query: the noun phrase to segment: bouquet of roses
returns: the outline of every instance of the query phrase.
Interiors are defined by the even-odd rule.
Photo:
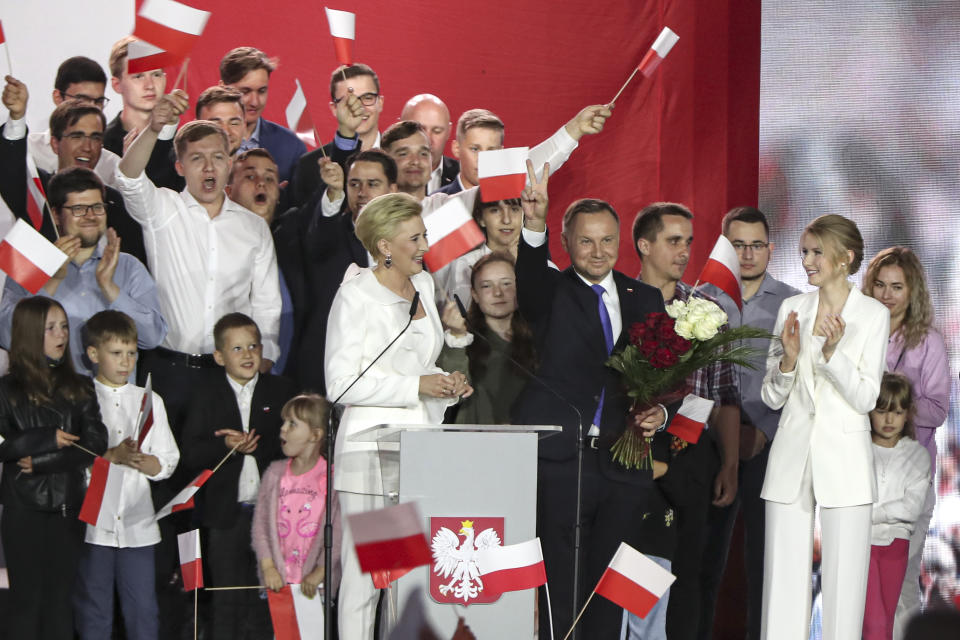
[[[716,362],[729,362],[735,365],[755,368],[754,360],[761,350],[741,344],[742,340],[773,337],[767,331],[749,326],[720,330],[727,322],[727,315],[718,305],[706,299],[692,297],[687,301],[675,301],[666,307],[666,313],[650,313],[644,320],[628,327],[630,342],[622,351],[611,356],[606,364],[621,373],[629,396],[634,399],[633,413],[659,403],[667,404],[686,395],[688,388],[686,382],[691,374]],[[624,432],[611,448],[614,460],[630,470],[652,468],[651,438],[644,437],[629,417]]]

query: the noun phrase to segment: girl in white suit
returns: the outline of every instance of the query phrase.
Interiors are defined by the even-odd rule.
[[[428,246],[419,202],[407,194],[397,193],[377,197],[364,207],[355,225],[358,238],[378,263],[372,269],[350,265],[332,305],[328,324],[325,359],[328,398],[334,400],[356,381],[340,401],[346,405],[336,438],[333,462],[334,483],[343,515],[385,507],[380,455],[377,445],[347,441],[351,435],[380,423],[419,424],[441,422],[446,407],[472,392],[462,372],[447,374],[434,365],[443,344],[443,332],[434,301],[434,279],[423,270],[423,258]],[[339,637],[352,640],[371,640],[378,594],[369,575],[361,573],[348,526],[344,528],[342,542],[343,571],[339,599]],[[406,326],[413,298],[419,292],[420,300],[409,329],[361,379],[357,377]]]
[[[875,405],[883,372],[890,313],[881,303],[860,293],[846,278],[857,271],[863,258],[863,240],[855,224],[842,216],[828,215],[817,218],[805,230],[800,244],[803,263],[810,284],[819,289],[783,301],[774,330],[782,338],[771,342],[761,396],[769,407],[783,410],[770,455],[761,496],[766,502],[766,539],[762,626],[763,637],[772,640],[807,639],[809,634],[812,552],[815,505],[821,506],[822,548],[823,640],[856,640],[860,639],[871,543],[871,505],[877,499],[868,413]]]

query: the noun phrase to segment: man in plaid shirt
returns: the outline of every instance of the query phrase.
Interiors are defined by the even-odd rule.
[[[728,363],[716,363],[693,374],[688,381],[692,388],[692,393],[715,402],[706,430],[697,444],[688,446],[674,456],[667,473],[660,482],[676,513],[676,547],[671,570],[677,578],[671,588],[667,612],[667,636],[672,640],[695,640],[698,630],[702,596],[699,583],[700,568],[706,541],[707,521],[710,504],[725,506],[733,502],[737,489],[740,418],[739,396],[734,367]],[[638,279],[660,289],[667,304],[675,300],[687,301],[691,295],[716,301],[681,281],[686,267],[693,238],[692,213],[683,205],[672,203],[654,203],[644,208],[636,217],[633,227],[634,244],[642,263],[642,271]],[[638,629],[635,620],[629,620],[629,626]]]

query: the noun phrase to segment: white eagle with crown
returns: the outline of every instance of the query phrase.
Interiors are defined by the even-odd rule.
[[[462,543],[454,532],[447,527],[439,527],[432,540],[432,554],[435,562],[433,571],[444,580],[450,579],[448,583],[437,587],[443,596],[453,595],[457,599],[461,599],[465,602],[478,596],[483,589],[483,583],[476,565],[477,553],[481,550],[503,545],[499,536],[493,528],[486,528],[475,536],[473,520],[464,520],[458,533],[465,538]]]

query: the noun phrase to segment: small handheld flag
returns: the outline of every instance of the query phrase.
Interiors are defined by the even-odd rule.
[[[498,593],[534,588],[546,583],[546,574],[539,537],[517,544],[493,547],[479,551],[476,560],[477,569],[483,578],[485,589]]]
[[[97,456],[91,469],[90,481],[78,516],[80,520],[103,530],[112,532],[116,530],[116,522],[119,518],[119,513],[123,474],[123,470],[120,466],[112,464],[103,457]]]
[[[296,90],[285,111],[287,125],[310,149],[319,146],[319,139],[309,111],[306,98],[299,80],[295,78]]]
[[[374,571],[412,568],[431,563],[432,557],[419,513],[414,503],[404,503],[398,505],[372,511],[348,515],[347,519],[352,533],[361,570],[368,573]]]
[[[450,198],[440,207],[423,217],[424,223],[430,243],[430,247],[423,259],[431,271],[435,272],[441,268],[485,241],[485,237],[469,211],[461,197],[455,196]]]
[[[356,15],[351,12],[331,9],[324,7],[334,45],[336,57],[339,64],[347,66],[352,65],[352,46],[355,39],[355,31]]]
[[[615,103],[622,93],[632,80],[639,71],[645,77],[651,76],[654,71],[670,51],[679,39],[679,36],[668,27],[664,27],[638,66],[633,70],[631,74],[611,101],[610,104]]]
[[[278,593],[267,589],[268,603],[276,640],[308,640],[316,636],[318,630],[324,629],[324,607],[321,598],[309,598],[302,593],[299,585],[292,584],[284,586]]]
[[[177,64],[187,58],[204,30],[211,13],[200,10],[174,0],[144,0],[136,18],[133,35],[140,40],[128,46],[127,71],[131,74],[140,73]]]
[[[708,400],[689,393],[684,399],[680,408],[668,427],[666,431],[691,444],[696,444],[704,429],[714,404],[714,400]]]
[[[181,569],[181,574],[185,591],[191,591],[204,587],[202,567],[201,550],[198,529],[178,534],[177,538]]]
[[[740,274],[739,259],[732,244],[725,236],[721,234],[710,254],[698,278],[698,282],[711,284],[719,288],[735,302],[738,308],[742,310],[742,300]]]
[[[18,219],[0,242],[0,269],[31,293],[35,295],[60,268],[68,260],[68,256],[22,219]]]

